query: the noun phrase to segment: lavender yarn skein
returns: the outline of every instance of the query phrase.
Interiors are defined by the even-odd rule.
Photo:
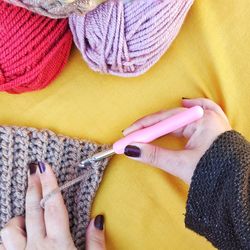
[[[144,73],[154,65],[167,50],[177,35],[194,0],[132,0],[128,1],[110,0],[99,5],[96,9],[91,11],[84,16],[70,15],[70,25],[76,45],[81,52],[84,59],[92,70],[99,72],[125,77],[132,77],[140,75]]]

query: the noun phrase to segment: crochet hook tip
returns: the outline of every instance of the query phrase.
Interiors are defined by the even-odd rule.
[[[92,162],[94,162],[90,160],[92,159],[87,159],[83,161],[79,164],[80,169],[81,168],[83,168],[87,166],[91,165]]]
[[[107,150],[100,152],[99,152],[95,154],[91,157],[84,160],[79,164],[79,167],[83,168],[87,166],[91,165],[96,162],[102,160],[115,154],[115,151],[112,149],[107,149]]]

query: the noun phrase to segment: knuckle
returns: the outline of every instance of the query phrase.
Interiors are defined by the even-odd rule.
[[[212,118],[216,117],[216,113],[212,110],[205,110],[205,113],[207,117]]]
[[[49,178],[49,180],[45,179],[47,180],[43,180],[41,184],[42,184],[43,191],[44,190],[51,190],[51,182]]]
[[[94,243],[95,245],[96,246],[100,248],[101,250],[104,246],[104,240],[102,236],[101,235],[93,234],[92,234],[90,238],[90,241]]]
[[[46,213],[47,213],[51,216],[56,216],[56,217],[61,214],[61,210],[58,205],[55,204],[54,201],[50,200],[52,201],[48,201],[45,206],[45,209]]]
[[[25,249],[25,250],[29,250],[42,249],[46,249],[42,247],[44,246],[43,245],[41,241],[37,242],[33,240],[31,241],[29,238]]]
[[[36,190],[36,186],[34,182],[30,181],[27,188],[27,194],[31,194],[35,192]]]
[[[164,109],[160,110],[156,113],[154,114],[158,115],[161,115],[166,113],[166,110],[162,110]]]
[[[208,98],[203,98],[200,100],[204,100],[202,101],[212,104],[210,103],[214,103]]]
[[[152,165],[158,165],[158,159],[159,151],[158,147],[154,146],[153,146],[149,153],[150,154],[147,154],[146,158],[147,162]]]
[[[198,100],[202,103],[200,104],[205,104],[203,105],[214,103],[208,98],[198,98]]]
[[[42,208],[41,207],[39,202],[33,202],[26,205],[26,216],[31,217],[31,216],[35,216],[39,213],[40,213]]]

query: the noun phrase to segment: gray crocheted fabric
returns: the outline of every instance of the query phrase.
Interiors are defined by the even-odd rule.
[[[81,182],[69,188],[62,193],[69,213],[70,227],[73,239],[78,249],[84,249],[86,227],[89,223],[91,206],[103,174],[105,168],[108,162],[108,159],[95,163],[87,168],[83,169],[77,166],[81,161],[99,151],[106,149],[108,145],[98,145],[89,141],[73,139],[63,136],[59,136],[48,130],[39,130],[31,128],[0,126],[0,230],[14,216],[25,214],[25,196],[27,185],[27,180],[28,166],[30,162],[45,161],[51,165],[55,173],[60,186],[69,181],[81,175],[87,175],[86,181]]]
[[[5,0],[5,1],[15,5],[21,7],[28,9],[39,14],[47,16],[53,18],[64,18],[74,13],[80,15],[84,14],[94,8],[99,4],[103,2],[105,0]]]

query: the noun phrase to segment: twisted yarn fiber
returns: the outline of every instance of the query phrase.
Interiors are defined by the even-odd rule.
[[[0,0],[0,91],[6,91],[10,93],[19,93],[41,89],[47,86],[60,72],[66,63],[71,49],[72,41],[72,36],[68,26],[68,20],[53,20],[33,13],[23,8],[17,7]]]
[[[67,17],[71,14],[75,13],[79,15],[83,14],[92,9],[93,9],[99,4],[105,0],[7,0],[5,1],[13,4],[30,10],[39,14],[47,16],[53,18],[63,18]]]
[[[84,249],[85,232],[90,219],[90,213],[92,202],[100,182],[102,178],[103,172],[108,162],[106,159],[94,164],[87,169],[82,169],[77,166],[80,162],[98,151],[106,149],[106,145],[98,145],[88,141],[72,139],[64,136],[58,136],[52,132],[47,130],[38,130],[31,128],[14,127],[0,126],[0,231],[4,226],[12,217],[25,214],[25,196],[27,185],[27,178],[28,166],[30,162],[44,161],[51,164],[58,180],[59,186],[81,175],[86,175],[87,181],[79,183],[69,188],[62,193],[69,213],[70,227],[75,244],[78,249]]]
[[[70,25],[76,45],[81,52],[85,60],[92,69],[99,72],[126,77],[137,76],[145,72],[159,60],[169,47],[174,39],[177,35],[194,0],[131,0],[127,1],[115,0],[109,0],[84,16],[70,15]]]

